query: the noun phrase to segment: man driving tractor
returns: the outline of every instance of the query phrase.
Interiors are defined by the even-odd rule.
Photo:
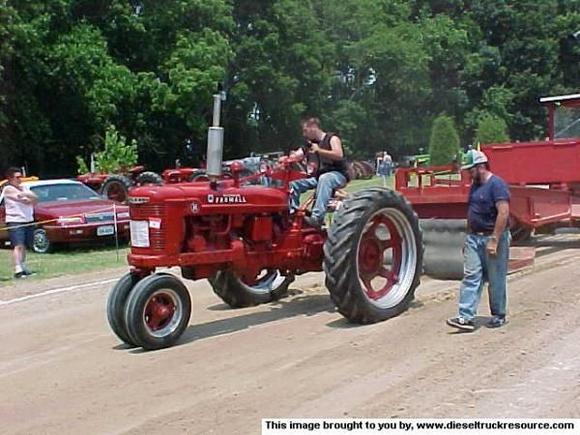
[[[306,141],[306,146],[290,153],[291,157],[307,157],[309,162],[313,163],[314,169],[310,178],[295,180],[290,185],[291,194],[290,203],[291,213],[299,207],[301,194],[309,190],[316,189],[316,200],[312,210],[311,216],[305,216],[305,222],[309,225],[315,227],[322,227],[327,208],[335,190],[345,186],[349,180],[348,167],[343,151],[340,137],[334,133],[328,133],[322,130],[320,120],[316,118],[308,118],[301,122],[303,135]]]

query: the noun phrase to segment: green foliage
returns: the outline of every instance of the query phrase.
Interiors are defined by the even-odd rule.
[[[460,154],[460,148],[459,137],[452,118],[443,114],[434,119],[429,146],[430,163],[434,165],[445,165],[450,163]]]
[[[89,169],[86,163],[82,157],[80,156],[76,156],[77,169],[77,173],[80,175],[89,173]]]
[[[507,124],[503,119],[488,113],[485,113],[480,117],[477,128],[474,143],[486,144],[508,142],[510,139],[507,130]]]
[[[43,176],[65,176],[77,169],[76,156],[98,151],[102,145],[100,135],[111,124],[124,135],[138,140],[140,160],[153,170],[162,170],[179,158],[186,164],[195,164],[205,151],[206,129],[211,117],[211,96],[219,81],[229,92],[222,119],[226,130],[226,158],[240,157],[252,151],[269,151],[293,147],[300,143],[299,119],[307,114],[321,117],[326,130],[340,133],[349,152],[362,159],[387,148],[395,157],[415,154],[429,142],[431,125],[438,114],[446,113],[456,121],[464,144],[474,137],[480,121],[487,113],[505,121],[509,137],[522,140],[545,137],[545,109],[537,104],[537,96],[577,92],[580,87],[580,43],[569,36],[578,30],[580,15],[578,1],[532,0],[494,2],[481,0],[267,0],[256,2],[221,0],[105,0],[0,0],[0,154],[5,165],[27,165],[30,171]],[[196,159],[184,147],[190,143]]]
[[[120,135],[114,125],[107,128],[105,139],[104,150],[100,151],[95,154],[95,164],[97,172],[106,173],[118,173],[123,172],[136,164],[138,159],[137,143],[134,138],[129,145],[124,136]]]

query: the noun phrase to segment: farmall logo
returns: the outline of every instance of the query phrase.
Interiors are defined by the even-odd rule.
[[[234,204],[247,203],[247,200],[245,196],[238,194],[228,194],[220,195],[208,194],[207,199],[208,204]]]

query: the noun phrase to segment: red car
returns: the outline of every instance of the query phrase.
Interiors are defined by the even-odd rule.
[[[126,241],[129,237],[129,211],[128,207],[103,198],[88,187],[76,180],[55,180],[30,181],[22,183],[38,196],[39,201],[34,210],[35,219],[38,223],[34,233],[34,251],[40,253],[50,252],[56,244],[90,242],[113,238],[115,234],[115,221],[114,210],[116,214],[117,230],[119,239]],[[2,200],[0,204],[0,228],[5,227],[5,208]],[[0,245],[9,242],[9,235],[7,231],[0,230]]]

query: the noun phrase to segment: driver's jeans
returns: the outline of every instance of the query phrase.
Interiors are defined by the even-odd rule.
[[[347,184],[347,179],[342,173],[335,171],[331,171],[321,175],[318,179],[314,177],[292,181],[290,184],[290,209],[292,213],[299,207],[301,194],[309,190],[316,189],[316,200],[312,210],[311,216],[318,221],[323,222],[325,216],[327,207],[332,197],[334,190],[342,187]]]

